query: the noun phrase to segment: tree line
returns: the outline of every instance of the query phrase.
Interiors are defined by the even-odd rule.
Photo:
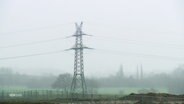
[[[177,67],[172,73],[168,74],[164,73],[156,74],[139,79],[135,78],[137,77],[125,76],[124,74],[120,74],[118,70],[118,74],[109,76],[108,77],[98,78],[86,78],[86,81],[88,88],[89,91],[94,92],[99,88],[110,87],[116,88],[121,87],[131,87],[148,88],[152,88],[152,90],[159,87],[162,88],[166,88],[168,89],[170,93],[177,94],[184,94],[184,82],[183,84],[184,78],[184,65]],[[70,89],[71,84],[72,80],[72,75],[68,73],[63,73],[58,76],[52,75],[46,75],[41,76],[31,75],[21,74],[13,72],[10,68],[0,68],[0,88],[9,86],[10,87],[19,87],[34,88],[61,89],[65,91],[69,91]]]

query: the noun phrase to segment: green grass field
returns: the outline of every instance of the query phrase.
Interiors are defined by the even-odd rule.
[[[110,95],[127,95],[131,93],[139,93],[140,90],[146,89],[148,91],[152,88],[146,88],[130,87],[116,87],[112,88],[108,87],[107,88],[103,87],[105,88],[97,88],[93,90],[97,91],[97,94],[102,94],[107,95],[105,94]],[[45,91],[47,90],[57,92],[57,91],[61,91],[63,90],[48,89],[31,89],[24,87],[0,87],[0,91],[11,92],[17,92],[28,91],[32,91],[30,90],[41,92],[45,90]],[[164,88],[153,88],[155,89],[157,93],[168,93],[168,89]]]

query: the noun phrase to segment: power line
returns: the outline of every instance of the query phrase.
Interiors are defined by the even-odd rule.
[[[9,48],[23,46],[32,45],[37,44],[50,42],[59,40],[66,39],[66,37],[60,37],[51,39],[44,40],[36,41],[25,43],[16,44],[12,45],[2,46],[0,46],[0,48]]]
[[[179,48],[184,49],[183,46],[179,45],[182,47],[175,47],[176,45],[177,44],[168,43],[170,44],[166,43],[161,44],[159,43],[153,42],[143,41],[139,41],[126,39],[118,38],[118,39],[113,37],[99,36],[95,36],[95,38],[99,38],[109,40],[123,40],[124,42],[126,41],[127,43],[125,44],[134,44],[138,45],[136,44],[141,44],[141,46],[143,46],[148,45],[148,47],[152,47],[150,46],[159,47],[157,46],[161,47],[161,48],[166,46],[166,47]],[[0,48],[7,48],[16,47],[30,45],[38,44],[43,43],[55,41],[67,38],[70,38],[68,37],[59,37],[57,38],[51,39],[38,41],[26,43],[15,44],[6,46],[0,46]],[[149,45],[144,43],[151,43],[151,46]],[[91,36],[90,34],[89,36]],[[142,43],[139,43],[140,42]]]
[[[5,46],[0,47],[1,48],[8,48],[22,46],[37,44],[44,43],[48,42],[55,41],[63,39],[66,39],[62,37],[57,38],[52,39],[37,41],[33,42],[25,43],[18,44]],[[120,51],[112,50],[103,50],[106,52],[115,52],[117,54],[123,54],[121,53],[128,54],[132,54],[130,55],[134,54],[133,55],[145,56],[158,57],[168,59],[174,59],[174,60],[178,59],[178,58],[166,56],[156,55],[145,54],[139,53],[133,53]],[[35,56],[44,54],[48,54],[47,51],[46,53],[42,53],[27,55],[18,56],[8,57],[0,58],[0,60],[9,59],[19,58],[26,57]],[[37,30],[49,28],[55,27],[57,26],[46,26],[48,27],[43,27],[32,29],[25,30],[19,31],[16,32],[23,32]],[[126,41],[135,43],[138,41],[134,40],[128,40]],[[98,37],[102,37],[104,39],[109,38],[107,37],[101,36],[96,36]],[[118,40],[119,39],[120,40],[127,40],[125,39],[118,38],[118,39],[114,39],[114,40]],[[153,43],[151,42],[145,42],[145,41],[142,43]],[[176,45],[174,44],[166,44],[170,46],[171,45]],[[110,38],[108,39],[112,39],[114,38],[109,37]],[[181,59],[183,59],[182,57]],[[160,44],[159,45],[160,47]],[[50,52],[49,53],[50,55]]]
[[[184,57],[179,57],[181,58],[167,56],[159,55],[147,54],[141,53],[127,52],[116,50],[102,49],[94,49],[99,52],[100,52],[100,51],[106,54],[121,55],[130,55],[128,56],[132,55],[130,56],[134,55],[144,57],[150,57],[163,59],[176,60],[184,60]],[[26,55],[14,56],[8,57],[4,57],[0,58],[0,60],[4,60],[15,59],[27,57],[38,56],[42,55],[53,54],[60,53],[65,51],[67,50],[57,50],[59,51],[55,51],[40,53]]]
[[[10,32],[1,33],[1,35],[10,35],[22,32],[28,32],[35,31],[42,30],[46,29],[59,27],[63,25],[74,24],[72,23],[67,23],[63,24],[56,24],[51,26],[39,27],[30,29],[26,29],[18,31]]]
[[[25,43],[16,44],[4,46],[0,46],[0,48],[6,48],[17,47],[21,46],[32,45],[37,44],[50,42],[64,39],[68,38],[70,37],[60,37],[51,39],[44,40],[36,41]],[[107,39],[110,40],[108,39],[113,40],[122,40],[127,42],[129,42],[125,44],[136,44],[136,46],[138,41],[133,40],[121,39],[122,38],[118,39],[109,38],[107,37],[97,36],[98,39],[99,37],[103,39]],[[158,45],[154,47],[160,46],[162,45],[158,44],[156,44]],[[141,44],[142,47],[144,45],[144,46],[146,45],[144,44],[143,43],[145,42],[141,43],[143,44],[142,46]],[[173,44],[167,44],[170,45],[175,45]],[[153,42],[149,42],[147,43],[151,43]],[[152,44],[152,45],[156,45],[154,44],[156,43]],[[178,48],[180,47],[176,47],[174,48]],[[181,49],[183,49],[182,46]]]
[[[54,54],[64,52],[64,50],[57,50],[59,51],[54,51],[42,53],[39,53],[26,55],[15,56],[9,57],[4,57],[0,58],[0,60],[4,60],[15,59],[27,57],[38,56],[43,55]]]
[[[101,52],[115,55],[120,55],[124,54],[129,55],[134,55],[143,57],[147,56],[148,57],[158,58],[165,59],[173,60],[177,60],[181,61],[184,60],[184,57],[180,57],[176,58],[178,57],[173,57],[160,55],[146,54],[142,53],[128,52],[121,51],[117,50],[101,49],[96,49],[97,51],[101,51]]]
[[[116,55],[119,54],[117,55],[122,54],[135,55],[145,57],[145,56],[161,58],[173,60],[180,60],[184,59],[184,58],[179,58],[167,56],[157,55],[145,54],[141,53],[137,53],[127,52],[115,50],[101,49],[94,49],[98,51],[103,51],[104,53],[108,53]],[[43,43],[57,40],[64,39],[66,38],[61,37],[59,38],[58,38],[46,40],[39,41],[27,43],[21,44],[12,45],[3,47],[0,47],[1,48],[17,47],[20,46],[29,45]],[[8,57],[0,58],[0,60],[12,59],[17,58],[27,57],[34,56],[42,55],[43,54],[43,55],[46,54],[57,53],[57,51],[55,52],[49,52],[43,53],[33,54],[28,55],[16,56]]]
[[[140,53],[131,52],[127,52],[116,50],[102,49],[94,49],[99,52],[100,52],[100,51],[104,53],[102,54],[107,54],[120,55],[124,55],[122,54],[132,56],[132,55],[136,56],[147,57],[157,58],[171,60],[184,60],[184,57],[179,57],[181,58],[167,56],[159,55],[148,54]],[[42,53],[31,54],[27,55],[14,56],[8,57],[4,57],[0,58],[0,60],[4,60],[15,59],[27,57],[38,56],[42,55],[53,54],[63,52],[67,50],[57,50],[59,51],[54,51]]]
[[[87,23],[89,24],[87,25],[94,25],[95,27],[99,28],[99,27],[96,26],[100,26],[100,29],[102,27],[108,26],[105,28],[108,29],[107,27],[117,25],[117,24],[116,22],[115,24],[111,24],[104,22],[88,21],[84,21]],[[168,37],[169,36],[182,35],[184,34],[180,33],[179,34],[175,32],[170,32],[174,34],[168,34],[168,31],[164,31],[166,32],[162,32],[162,34],[160,35]],[[119,21],[120,24],[118,24],[119,25],[121,24],[122,25]],[[113,29],[111,28],[110,28],[111,30]],[[133,31],[133,29],[130,30]],[[159,31],[158,33],[160,33]],[[123,29],[123,28],[122,27],[122,29]],[[153,30],[153,29],[152,28],[152,30]]]
[[[175,47],[173,48],[179,48],[184,49],[182,45],[179,45],[171,43],[161,43],[146,41],[142,41],[132,40],[120,38],[116,38],[103,36],[95,36],[95,38],[99,38],[107,40],[118,40],[122,41],[122,40],[127,42],[129,42],[125,44],[143,44],[140,46],[144,45],[145,46],[145,43],[149,43],[151,44],[151,46],[159,47],[157,46],[161,47],[159,46],[163,47],[167,46],[168,47],[173,47],[171,48]],[[147,45],[149,44],[146,44]],[[177,46],[179,47],[176,47]]]

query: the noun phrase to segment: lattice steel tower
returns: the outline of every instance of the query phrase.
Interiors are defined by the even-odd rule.
[[[76,27],[76,31],[74,35],[72,36],[75,37],[75,43],[74,47],[70,48],[75,51],[74,62],[74,73],[72,82],[71,87],[71,92],[70,92],[72,96],[78,95],[77,96],[79,95],[77,94],[84,96],[86,93],[87,95],[87,88],[85,80],[84,71],[83,55],[83,49],[90,49],[92,48],[85,47],[83,44],[83,35],[87,35],[82,32],[82,27],[83,23],[81,22],[79,26],[76,22],[75,25]]]

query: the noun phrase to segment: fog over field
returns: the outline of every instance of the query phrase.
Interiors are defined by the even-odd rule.
[[[137,68],[142,65],[144,74],[149,77],[151,74],[166,73],[170,74],[176,69],[184,63],[184,1],[182,0],[0,0],[0,67],[10,68],[15,72],[32,75],[44,75],[51,74],[58,75],[61,73],[68,73],[73,74],[74,56],[74,51],[62,51],[72,47],[75,43],[75,38],[65,38],[74,34],[76,30],[75,26],[75,22],[79,23],[83,20],[83,32],[92,36],[84,36],[84,45],[95,49],[93,50],[84,50],[84,64],[85,76],[90,77],[105,77],[116,74],[121,64],[124,72],[127,77],[136,75]],[[49,54],[38,55],[36,54],[49,53]],[[18,57],[21,56],[28,56],[30,57]]]
[[[78,104],[166,104],[184,104],[184,23],[184,0],[0,0],[0,104]]]

